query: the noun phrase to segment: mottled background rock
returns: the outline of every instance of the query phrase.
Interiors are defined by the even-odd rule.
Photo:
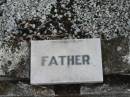
[[[13,79],[18,78],[27,79],[29,78],[30,56],[30,40],[39,40],[62,39],[68,39],[91,38],[95,38],[100,37],[102,40],[102,52],[104,72],[105,75],[110,74],[130,74],[130,39],[129,33],[130,31],[130,0],[0,0],[0,75],[13,78]],[[5,87],[10,93],[15,94],[12,90],[8,89],[8,87]],[[41,91],[36,89],[35,93],[36,93]],[[0,92],[4,90],[5,89],[0,88]],[[82,92],[85,87],[81,87]],[[17,85],[22,86],[21,84],[17,83],[16,88]],[[107,85],[103,85],[103,87],[108,87]],[[50,92],[46,92],[49,96]],[[24,94],[29,94],[28,92]],[[30,87],[29,85],[29,89],[31,89]],[[7,85],[3,84],[5,86]],[[31,91],[33,90],[28,90]]]

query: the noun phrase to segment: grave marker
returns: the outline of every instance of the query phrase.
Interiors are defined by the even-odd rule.
[[[96,38],[98,39],[79,39],[59,40],[51,40],[35,41],[31,41],[31,84],[37,85],[40,84],[64,84],[83,83],[93,83],[102,82],[103,80],[102,64],[101,51],[101,46],[100,39]]]

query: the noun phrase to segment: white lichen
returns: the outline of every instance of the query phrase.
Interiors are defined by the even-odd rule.
[[[2,19],[3,21],[4,19],[3,24],[4,28],[3,31],[6,30],[9,32],[11,32],[13,29],[13,31],[15,30],[17,32],[16,30],[17,26],[15,21],[21,19],[26,19],[34,17],[42,17],[43,21],[47,18],[45,16],[50,13],[51,5],[52,4],[56,3],[55,2],[55,0],[39,0],[39,2],[35,0],[7,0],[7,3],[2,6],[1,8],[5,10],[4,11]],[[2,23],[1,21],[0,24]]]
[[[22,58],[26,60],[28,59],[29,55],[29,51],[28,44],[24,42],[25,43],[21,43],[21,45],[19,49],[15,49],[15,52],[12,52],[11,48],[7,47],[9,46],[5,44],[4,45],[3,47],[1,43],[0,46],[0,67],[2,72],[2,68],[3,70],[6,65],[7,71],[4,71],[4,69],[2,74],[5,75],[4,73],[6,72],[10,72],[10,71],[15,69],[19,63],[19,61],[20,63]],[[10,63],[12,64],[8,64],[8,61],[12,62]],[[3,65],[3,69],[2,67]]]

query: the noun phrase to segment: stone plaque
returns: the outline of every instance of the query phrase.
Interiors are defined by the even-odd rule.
[[[102,82],[103,80],[102,62],[101,53],[101,46],[100,39],[96,38],[97,39],[79,39],[59,40],[51,40],[35,41],[31,41],[31,84],[37,85],[40,84],[65,84],[84,83],[93,83]]]

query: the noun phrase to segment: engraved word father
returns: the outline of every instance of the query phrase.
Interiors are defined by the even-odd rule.
[[[88,55],[70,55],[68,56],[50,56],[52,57],[48,56],[43,56],[42,59],[42,66],[47,65],[49,66],[54,65],[69,65],[67,66],[72,65],[89,65],[90,63],[90,56]]]

